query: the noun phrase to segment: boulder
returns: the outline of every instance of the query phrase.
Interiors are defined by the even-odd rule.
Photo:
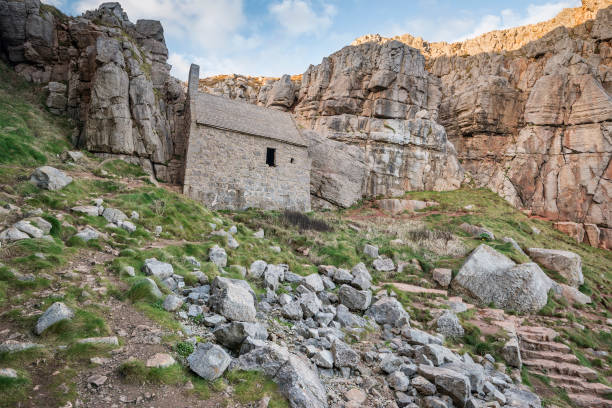
[[[435,395],[436,391],[436,386],[424,377],[417,375],[411,380],[411,384],[417,391],[420,395],[429,396]]]
[[[127,215],[121,211],[117,209],[106,207],[102,213],[102,216],[110,223],[117,224],[118,226],[120,222],[128,219]]]
[[[54,191],[63,189],[74,180],[71,177],[66,175],[63,171],[57,169],[49,166],[43,166],[36,169],[30,178],[30,182],[40,188]]]
[[[286,304],[281,308],[281,314],[284,318],[292,320],[301,320],[303,316],[303,312],[302,307],[300,302],[290,302]]]
[[[389,325],[397,327],[402,327],[407,324],[409,324],[410,317],[400,302],[396,298],[392,297],[383,296],[367,309],[365,315],[373,319],[377,323],[381,325],[389,324]]]
[[[230,370],[253,370],[261,372],[270,377],[278,384],[280,391],[289,401],[292,408],[328,408],[327,395],[325,389],[312,365],[302,357],[291,353],[285,348],[270,342],[257,342],[252,344],[249,351],[240,355],[232,364]]]
[[[154,297],[158,298],[158,299],[163,297],[163,295],[156,283],[153,279],[149,278],[145,278],[143,281],[149,286],[150,292]]]
[[[183,299],[173,294],[171,294],[166,296],[163,303],[163,308],[167,311],[173,312],[174,311],[178,310],[183,304]]]
[[[581,292],[574,287],[563,284],[556,284],[553,286],[553,290],[556,296],[567,301],[571,304],[577,303],[578,304],[584,305],[592,303],[592,299],[587,295]]]
[[[363,253],[368,256],[372,258],[378,258],[379,256],[379,249],[377,246],[369,244],[365,244],[363,249]]]
[[[370,290],[358,290],[349,285],[342,285],[338,292],[338,296],[340,303],[346,306],[351,310],[355,310],[364,311],[370,306],[372,295]]]
[[[170,277],[174,274],[174,270],[171,264],[159,261],[155,258],[150,258],[145,260],[143,265],[142,270],[146,275],[154,276],[162,280]]]
[[[365,319],[360,316],[354,314],[350,312],[348,308],[344,304],[339,304],[337,307],[335,319],[340,325],[342,327],[354,328],[358,328],[365,327],[366,323]]]
[[[395,390],[403,392],[408,390],[409,384],[410,386],[410,381],[408,377],[404,373],[400,371],[396,371],[387,376],[387,381],[390,387]]]
[[[435,268],[432,272],[432,277],[434,281],[438,283],[441,287],[445,288],[449,286],[452,280],[452,271],[451,269],[443,268]]]
[[[320,292],[324,290],[325,290],[325,288],[322,280],[320,275],[315,273],[307,276],[303,278],[302,284],[308,288],[309,289],[315,292]]]
[[[582,262],[580,256],[572,252],[568,251],[539,248],[529,248],[527,251],[532,260],[546,268],[557,272],[564,277],[569,285],[577,288],[584,283],[584,279],[582,271]]]
[[[422,345],[432,344],[436,344],[441,345],[442,341],[440,338],[433,336],[421,330],[412,328],[405,326],[401,332],[402,336],[406,338],[409,344]]]
[[[212,309],[229,320],[248,322],[256,322],[256,310],[255,306],[256,300],[255,295],[248,283],[242,280],[238,280],[221,277],[216,277],[211,284],[211,293],[209,303]]]
[[[217,327],[213,333],[218,343],[232,350],[239,350],[243,342],[247,337],[258,340],[266,340],[268,336],[266,326],[260,323],[246,322],[238,322],[234,321]]]
[[[324,350],[320,350],[313,355],[311,359],[316,365],[320,367],[329,369],[333,368],[334,364],[334,358],[332,353],[328,350],[322,349]]]
[[[74,316],[74,312],[67,306],[61,302],[55,302],[40,316],[38,320],[34,330],[36,334],[40,335],[47,329],[51,326],[61,321],[66,320],[71,320]]]
[[[307,292],[300,295],[299,301],[304,317],[307,318],[314,316],[321,309],[322,303],[315,293],[311,292]]]
[[[382,272],[389,272],[395,270],[395,266],[393,261],[389,258],[384,258],[380,257],[382,258],[378,258],[373,261],[373,266],[377,271]]]
[[[0,233],[0,241],[9,242],[17,241],[25,239],[30,239],[29,235],[13,227],[10,227]]]
[[[437,331],[442,334],[446,337],[453,338],[460,338],[464,336],[464,330],[459,321],[458,317],[452,311],[447,311],[437,319]]]
[[[90,227],[85,227],[85,228],[76,234],[75,233],[75,237],[79,238],[84,241],[86,242],[92,240],[97,239],[100,237],[100,233],[94,229]]]
[[[264,273],[268,264],[265,261],[261,260],[256,260],[250,265],[249,270],[249,276],[251,276],[254,278],[260,278]]]
[[[486,245],[482,244],[472,252],[466,260],[452,283],[454,289],[475,299],[485,306],[492,303],[497,307],[522,313],[531,312],[536,312],[546,305],[548,293],[553,283],[535,263],[517,265],[510,259]]]
[[[419,374],[436,385],[439,393],[449,396],[460,407],[465,407],[468,399],[471,395],[471,387],[469,379],[466,376],[449,369],[424,365],[420,364],[418,368]]]
[[[209,251],[209,260],[219,267],[223,267],[227,266],[227,254],[225,250],[217,245],[214,245]]]
[[[187,357],[187,361],[191,370],[193,371],[201,377],[209,381],[212,381],[222,376],[225,371],[230,364],[232,360],[231,356],[220,346],[210,343],[198,343],[193,353]]]
[[[517,337],[513,336],[511,339],[506,342],[502,349],[501,354],[504,359],[509,366],[521,369],[522,365],[522,361],[519,343]]]
[[[166,353],[157,353],[149,358],[146,362],[146,367],[153,368],[166,368],[176,363],[175,359],[170,355]]]
[[[356,368],[360,361],[360,357],[358,353],[352,349],[349,345],[338,339],[336,339],[332,344],[331,350],[334,357],[334,365],[339,368],[345,367]]]
[[[29,235],[30,237],[35,238],[41,238],[45,235],[43,231],[36,227],[32,225],[29,221],[23,220],[21,220],[14,224],[14,228],[16,228],[21,231]]]
[[[464,223],[458,227],[469,234],[473,237],[477,238],[481,237],[485,237],[490,240],[495,240],[494,233],[489,230],[485,228],[468,224]]]
[[[370,288],[371,284],[372,278],[364,263],[359,263],[352,268],[351,272],[353,276],[353,280],[349,283],[356,288],[362,290],[366,290]]]
[[[99,207],[97,206],[76,206],[71,208],[72,211],[80,214],[84,214],[90,216],[99,216]]]

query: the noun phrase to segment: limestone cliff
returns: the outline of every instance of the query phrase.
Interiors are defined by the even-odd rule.
[[[162,180],[180,181],[184,154],[183,117],[185,98],[181,83],[169,75],[170,67],[167,63],[168,51],[165,44],[162,25],[157,21],[141,20],[132,24],[118,3],[104,3],[96,10],[75,18],[65,16],[52,7],[41,4],[39,0],[0,0],[0,56],[14,66],[15,70],[30,81],[48,84],[47,104],[52,113],[69,115],[77,124],[79,131],[74,137],[75,143],[101,155],[121,156],[129,160],[139,162]]]
[[[462,180],[460,166],[454,163],[453,146],[446,143],[446,134],[456,150],[463,167],[477,185],[491,188],[517,207],[557,221],[559,228],[595,246],[612,247],[612,97],[612,0],[584,0],[581,7],[565,10],[550,21],[486,34],[460,43],[429,43],[406,34],[390,39],[375,35],[365,36],[305,71],[298,91],[294,82],[295,103],[287,108],[293,111],[299,123],[333,139],[363,147],[368,174],[364,194],[369,195],[393,195],[403,190],[449,188]],[[269,79],[265,86],[271,90],[289,86]],[[252,86],[249,94],[264,93],[264,86]],[[255,103],[262,103],[258,95],[250,100]]]

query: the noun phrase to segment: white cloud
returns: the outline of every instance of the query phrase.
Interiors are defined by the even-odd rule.
[[[235,41],[239,30],[244,27],[246,20],[244,13],[242,0],[122,0],[121,5],[132,21],[139,19],[154,19],[162,21],[166,35],[183,39],[187,42],[195,42],[207,49],[217,49],[227,47]],[[80,12],[97,8],[101,0],[80,0],[76,5],[76,10]]]
[[[499,15],[489,14],[477,17],[470,13],[464,12],[456,18],[444,18],[428,20],[410,20],[401,25],[393,25],[389,31],[389,35],[409,34],[422,37],[428,41],[440,41],[453,42],[475,37],[487,32],[546,21],[552,18],[565,8],[572,7],[577,7],[581,5],[581,0],[563,0],[555,2],[551,2],[539,5],[530,3],[522,13],[509,9],[502,10]]]
[[[44,3],[59,8],[59,7],[64,5],[65,1],[66,0],[45,0]]]
[[[326,31],[331,25],[337,10],[334,5],[323,3],[319,14],[314,10],[310,1],[302,0],[284,0],[281,2],[270,5],[269,9],[271,14],[289,35],[312,34],[320,34]]]

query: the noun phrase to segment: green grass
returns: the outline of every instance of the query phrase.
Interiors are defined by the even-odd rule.
[[[122,364],[118,369],[123,381],[134,384],[164,384],[171,385],[184,384],[188,379],[185,369],[180,364],[174,364],[168,367],[162,368],[146,367],[144,363],[137,360],[133,360]]]
[[[26,82],[4,63],[0,61],[0,165],[14,165],[35,166],[45,164],[52,155],[58,154],[70,147],[68,142],[71,129],[67,121],[49,114],[40,104],[40,92],[37,87]]]
[[[249,371],[233,371],[226,374],[226,378],[234,390],[233,398],[242,404],[254,403],[259,401],[266,395],[270,397],[270,401],[268,407],[273,408],[288,408],[290,403],[279,393],[277,385],[272,380],[268,379],[259,372]]]
[[[82,309],[76,309],[74,317],[70,320],[63,320],[53,325],[43,332],[40,337],[48,341],[61,342],[69,342],[81,338],[108,336],[111,333],[104,319],[96,314],[90,311]]]
[[[0,407],[5,408],[18,406],[19,402],[26,400],[32,386],[30,379],[27,377],[19,369],[18,374],[20,375],[16,378],[0,377]]]

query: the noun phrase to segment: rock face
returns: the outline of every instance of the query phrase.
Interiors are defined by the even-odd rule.
[[[582,7],[564,10],[551,21],[486,34],[460,43],[430,43],[406,34],[389,39],[374,35],[365,36],[308,69],[302,76],[291,78],[296,97],[293,106],[285,105],[305,128],[316,131],[319,136],[361,149],[366,170],[363,195],[392,195],[407,190],[455,188],[464,178],[450,141],[476,185],[491,188],[514,205],[555,220],[575,223],[583,232],[579,238],[595,246],[612,248],[612,164],[612,141],[611,134],[612,108],[610,66],[611,52],[609,24],[612,18],[612,3],[608,0],[584,0]],[[327,191],[352,166],[340,152],[337,161],[327,159],[332,153],[320,150],[313,157],[313,194],[325,203],[342,206],[355,195],[362,174],[354,168],[352,181],[342,193]],[[268,96],[277,83],[288,89],[287,80],[223,78],[208,80],[217,93],[268,106]],[[330,173],[330,181],[316,175]]]
[[[493,303],[496,307],[519,312],[536,312],[546,305],[548,292],[554,284],[535,263],[516,265],[513,261],[486,245],[482,244],[470,254],[452,282],[453,288],[475,299],[485,306]]]
[[[175,182],[181,179],[181,160],[184,155],[183,117],[185,97],[181,82],[169,76],[170,66],[166,63],[168,55],[161,24],[157,21],[140,20],[135,24],[130,22],[118,3],[104,3],[96,11],[89,11],[79,17],[71,18],[51,11],[51,6],[41,6],[40,1],[0,0],[0,57],[14,66],[16,71],[32,82],[47,84],[46,104],[52,113],[67,115],[77,121],[79,132],[73,142],[105,157],[121,157],[138,164],[161,179]]]

